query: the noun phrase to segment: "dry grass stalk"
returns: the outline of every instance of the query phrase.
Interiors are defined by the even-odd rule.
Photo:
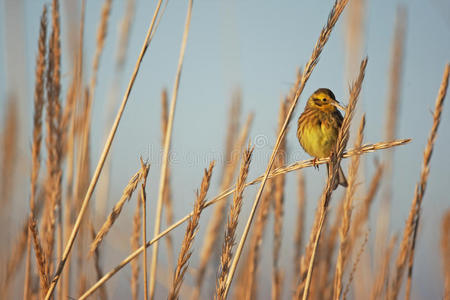
[[[96,279],[99,280],[102,276],[103,278],[103,271],[101,267],[100,260],[100,252],[98,247],[96,250],[95,248],[93,259],[94,257],[94,266],[96,274]],[[103,285],[100,290],[100,293],[99,298],[103,300],[107,300],[107,293],[106,289]],[[96,235],[94,227],[92,223],[90,223],[90,230],[91,238],[94,239]]]
[[[366,0],[355,0],[348,3],[347,11],[344,22],[345,27],[344,31],[345,47],[344,53],[345,53],[345,82],[349,82],[352,78],[353,74],[357,72],[359,67],[358,62],[355,58],[362,56],[362,51],[365,40],[366,18]],[[350,133],[350,142],[353,143],[356,136],[357,128],[358,124],[355,123],[351,126]],[[360,105],[356,110],[354,118],[359,120],[361,118],[364,105]],[[363,183],[364,181],[362,177],[365,172],[360,172],[359,178]],[[364,168],[363,164],[360,168]]]
[[[20,268],[20,264],[25,253],[25,250],[28,250],[27,254],[27,267],[31,265],[28,262],[31,254],[31,249],[27,249],[27,243],[31,238],[31,234],[28,233],[29,227],[29,218],[25,218],[25,222],[20,231],[16,240],[11,248],[11,252],[6,260],[6,267],[5,273],[6,277],[0,285],[0,295],[2,299],[6,299],[10,296],[8,294],[9,292],[10,284],[15,275]]]
[[[90,295],[125,266],[139,255],[144,250],[144,246],[142,246],[132,253],[105,275],[102,279],[98,281],[85,292],[80,299],[81,300],[85,299]],[[410,142],[410,139],[404,139],[391,142],[383,142],[372,144],[367,144],[358,149],[352,149],[345,152],[342,157],[345,158],[355,155],[362,155],[362,154],[406,144]],[[274,170],[270,173],[269,179],[281,175],[282,174],[313,166],[313,159],[297,162]],[[147,248],[176,228],[188,220],[192,216],[193,212],[191,212],[167,228],[146,244]],[[234,192],[234,187],[231,187],[205,203],[205,208],[206,208],[224,199]],[[262,175],[247,183],[246,187],[262,181],[264,175]],[[324,164],[329,162],[329,158],[325,158],[316,160],[316,165]]]
[[[292,286],[294,290],[300,280],[300,272],[301,256],[302,258],[301,252],[304,242],[305,221],[306,201],[305,202],[306,194],[306,190],[305,177],[303,172],[298,172],[298,201],[297,220],[295,236],[294,241],[294,250],[293,273],[293,277]]]
[[[218,246],[220,234],[224,222],[227,200],[223,201],[214,208],[213,216],[209,221],[200,254],[200,261],[197,274],[196,283],[196,288],[192,297],[192,299],[196,299],[200,297],[200,294],[207,268],[214,251]],[[232,153],[241,149],[236,147],[237,141],[237,132],[239,129],[239,121],[241,109],[241,99],[239,93],[237,97],[234,98],[229,109],[228,120],[225,143],[225,151],[224,164],[221,175],[221,190],[227,187],[231,184],[238,161],[237,157]]]
[[[145,165],[145,168],[143,168],[134,174],[124,189],[123,193],[121,197],[117,203],[116,203],[107,219],[100,229],[90,247],[90,255],[92,255],[102,241],[106,234],[108,233],[115,221],[119,216],[124,205],[131,197],[133,193],[137,187],[139,182],[145,179],[148,171],[149,165]]]
[[[400,5],[397,10],[395,30],[393,40],[393,47],[391,57],[389,79],[389,94],[387,100],[386,112],[387,118],[386,122],[385,135],[386,140],[393,140],[396,138],[397,126],[397,121],[400,102],[401,82],[403,69],[405,41],[407,24],[406,23],[406,8]],[[385,154],[392,160],[392,151],[387,151]]]
[[[228,122],[226,134],[225,147],[225,158],[224,162],[226,165],[222,170],[221,178],[221,182],[223,182],[229,171],[228,165],[234,161],[235,161],[233,151],[236,151],[236,143],[238,131],[240,126],[239,121],[241,115],[242,99],[241,91],[236,91],[234,95],[229,109],[228,116]],[[237,150],[240,151],[240,149]]]
[[[168,168],[165,179],[166,181],[163,193],[163,202],[165,210],[166,218],[166,225],[172,224],[174,220],[173,213],[172,195],[171,191],[170,180],[170,168],[168,165],[167,169]],[[161,114],[161,123],[162,141],[162,145],[164,145],[164,141],[166,134],[167,130],[168,112],[168,105],[167,100],[168,98],[166,89],[163,89],[161,97],[161,105],[162,109]],[[171,235],[167,235],[166,239],[168,263],[168,270],[173,270],[174,256],[174,250],[172,237]]]
[[[99,67],[100,58],[103,51],[104,46],[106,38],[108,27],[108,22],[110,15],[111,10],[112,0],[105,0],[102,7],[101,17],[99,25],[97,32],[97,45],[96,50],[94,56],[92,68],[93,70],[90,86],[90,98],[93,99],[94,97],[94,91],[97,79],[97,75]]]
[[[141,229],[140,231],[141,225],[141,209],[142,203],[138,200],[136,206],[136,211],[133,220],[133,233],[130,239],[131,249],[134,251],[139,248],[140,242],[139,244]],[[132,274],[131,281],[131,291],[133,300],[137,300],[139,295],[139,290],[138,286],[139,282],[139,264],[135,259],[131,263]]]
[[[245,276],[246,280],[245,285],[245,295],[244,299],[250,300],[251,299],[258,299],[257,290],[258,292],[257,285],[258,267],[260,258],[260,254],[263,240],[263,237],[268,219],[270,208],[271,200],[273,199],[274,187],[274,181],[270,179],[267,183],[267,187],[262,197],[261,207],[259,209],[251,241],[249,246],[250,250],[249,251],[247,268]]]
[[[179,86],[187,41],[190,25],[191,15],[193,3],[193,0],[190,0],[189,2],[182,40],[179,56],[178,65],[173,88],[169,115],[167,125],[166,136],[164,140],[164,146],[160,176],[160,182],[158,192],[158,197],[156,207],[156,212],[154,228],[154,238],[158,235],[160,231],[162,210],[163,198],[165,188],[169,157],[169,153],[171,141],[174,116],[178,93]],[[151,300],[154,298],[156,278],[156,274],[158,255],[158,241],[153,248],[150,275],[150,288],[149,292]],[[161,0],[158,3],[158,11],[161,4]]]
[[[345,300],[346,299],[350,289],[351,284],[353,281],[356,270],[356,269],[364,251],[367,244],[369,235],[369,231],[367,231],[365,235],[364,240],[357,254],[356,253],[356,258],[353,264],[351,271],[349,275],[349,280],[345,287],[342,298]]]
[[[97,77],[100,61],[101,55],[103,51],[106,38],[108,26],[108,20],[110,15],[112,0],[105,0],[102,7],[101,17],[99,25],[97,32],[97,44],[93,60],[92,67],[92,72],[89,87],[88,95],[87,110],[85,114],[85,120],[83,123],[82,141],[82,145],[87,145],[89,142],[91,126],[92,110],[92,103],[95,97],[95,90],[97,82]],[[84,156],[88,154],[83,152],[82,155],[82,161],[84,161]]]
[[[421,207],[427,184],[430,166],[430,162],[436,138],[437,138],[437,132],[440,122],[441,115],[443,108],[443,103],[447,93],[450,70],[450,64],[446,64],[444,73],[435,106],[435,111],[433,117],[433,123],[427,145],[424,152],[424,156],[420,179],[419,187],[416,191],[415,198],[417,198],[417,204],[416,213],[414,221],[414,229],[410,246],[410,252],[408,264],[408,269],[406,295],[406,299],[410,299],[412,275],[413,269],[415,249],[419,224],[420,219]]]
[[[34,214],[37,188],[38,177],[40,168],[40,158],[42,135],[42,114],[44,103],[44,93],[45,77],[44,75],[46,59],[46,51],[47,23],[47,8],[44,4],[40,22],[40,29],[38,45],[38,52],[36,64],[36,81],[34,95],[33,133],[32,154],[31,184],[30,195],[30,210],[31,214]]]
[[[416,214],[417,203],[417,199],[418,198],[414,197],[403,234],[402,240],[399,249],[397,256],[394,276],[388,288],[388,295],[387,299],[397,299],[406,266],[407,261],[409,253],[408,254],[409,249],[410,239],[413,233],[414,218]],[[418,186],[416,184],[416,195],[418,191]]]
[[[311,280],[310,294],[310,298],[315,299],[332,299],[333,295],[334,272],[329,272],[329,270],[335,269],[334,260],[335,249],[338,248],[339,234],[342,218],[344,211],[345,193],[343,193],[339,200],[336,200],[337,204],[335,209],[333,222],[329,222],[329,218],[325,219],[323,227],[325,233],[320,236],[315,269],[315,271]],[[308,258],[310,258],[312,253],[316,233],[319,227],[319,223],[321,210],[320,206],[318,206],[315,213],[314,222],[310,234],[308,244],[305,250],[305,253],[301,259],[300,272],[302,280],[297,288],[296,293],[301,293],[306,282],[305,280],[309,266]]]
[[[35,201],[37,190],[38,179],[40,167],[40,158],[42,135],[42,114],[44,103],[45,70],[46,58],[47,18],[47,7],[44,5],[40,21],[40,29],[38,43],[38,53],[36,61],[36,81],[34,93],[33,135],[33,140],[31,152],[32,156],[30,199],[30,219],[35,215]],[[28,299],[30,296],[29,292],[31,265],[31,232],[28,232],[27,245],[26,267],[25,274],[24,295],[24,299]]]
[[[346,16],[345,28],[346,30],[345,34],[346,46],[345,50],[346,54],[346,73],[350,75],[357,71],[358,66],[355,63],[354,58],[360,56],[364,38],[364,30],[365,26],[364,22],[366,1],[364,0],[357,0],[351,2],[348,8],[348,12]],[[346,76],[347,79],[350,76]]]
[[[328,226],[328,217],[325,221],[323,227],[326,233],[322,234],[319,241],[319,245],[315,270],[318,270],[313,274],[311,288],[310,297],[314,299],[331,299],[333,296],[333,291],[334,273],[330,273],[329,270],[334,269],[334,259],[335,249],[338,247],[339,233],[342,221],[342,217],[344,213],[345,192],[337,202],[337,206],[334,213],[334,221]],[[321,208],[317,207],[314,220],[313,229],[310,234],[308,247],[305,250],[305,254],[302,258],[300,268],[303,280],[296,291],[300,292],[304,287],[305,281],[304,281],[309,266],[307,263],[313,249],[313,244],[315,237],[314,233],[318,230]],[[323,279],[327,277],[327,281]]]
[[[34,250],[36,258],[37,267],[39,275],[40,281],[41,295],[43,298],[47,292],[49,285],[49,275],[47,272],[47,265],[48,263],[40,242],[38,230],[35,219],[31,219],[29,223],[29,227],[33,240]]]
[[[50,37],[46,76],[47,97],[46,118],[46,128],[47,136],[46,140],[47,154],[47,176],[45,185],[46,195],[45,216],[43,224],[44,228],[44,234],[46,242],[44,250],[49,261],[47,273],[51,274],[53,267],[53,257],[55,238],[55,231],[57,228],[58,239],[62,244],[62,233],[60,212],[62,187],[61,188],[62,172],[61,165],[63,148],[62,150],[61,130],[62,112],[60,100],[61,80],[61,56],[60,35],[59,12],[59,1],[53,0],[52,5],[52,31]],[[57,248],[60,249],[60,244]]]
[[[57,213],[56,220],[56,231],[57,239],[56,252],[58,260],[61,257],[63,245],[63,235],[62,214],[61,210],[62,204],[62,170],[63,148],[62,115],[63,111],[60,98],[61,92],[61,33],[59,1],[57,0],[53,0],[52,5],[52,28],[53,44],[49,47],[53,47],[54,52],[53,63],[54,71],[53,69],[52,87],[53,95],[49,96],[54,98],[54,103],[55,115],[54,113],[55,139],[54,143],[56,160],[54,163],[52,172],[53,190],[52,196],[53,210]],[[61,285],[59,285],[59,295],[63,295],[61,293]],[[50,266],[53,272],[53,260]],[[53,258],[48,255],[49,260]]]
[[[129,41],[132,24],[135,13],[135,0],[128,0],[124,12],[123,16],[119,23],[119,29],[118,27],[119,37],[116,46],[116,55],[114,75],[108,94],[109,101],[107,101],[107,106],[105,110],[105,119],[106,117],[104,132],[106,138],[108,128],[110,127],[114,120],[114,113],[116,109],[118,100],[120,87],[122,82],[127,51],[129,47]],[[100,218],[105,217],[104,213],[106,210],[107,202],[110,197],[110,192],[112,160],[112,154],[110,154],[109,158],[106,160],[103,173],[104,174],[99,180],[96,196],[96,211]]]
[[[81,105],[83,77],[83,43],[85,19],[86,1],[84,0],[81,3],[81,11],[79,24],[79,32],[77,39],[78,49],[75,49],[74,64],[74,73],[72,81],[68,91],[67,98],[62,123],[64,153],[66,154],[66,188],[64,220],[64,242],[68,241],[72,230],[75,216],[74,212],[79,209],[80,196],[78,187],[74,181],[76,154],[75,147],[78,134],[77,130],[78,124],[78,116]],[[62,294],[60,298],[65,299],[69,297],[71,282],[71,254],[67,258],[67,265],[63,273],[62,288]],[[77,177],[78,182],[80,176],[89,176],[86,171],[89,166],[87,163],[84,169],[77,169],[80,173]]]
[[[259,203],[267,180],[275,160],[276,154],[286,133],[288,125],[299,98],[307,81],[318,62],[321,53],[328,40],[333,28],[346,5],[349,0],[342,0],[340,1],[336,1],[329,15],[326,26],[322,30],[314,48],[310,59],[307,63],[301,78],[299,81],[300,83],[286,116],[286,118],[280,130],[265,173],[256,197],[249,217],[235,255],[227,281],[227,286],[225,296],[227,295],[241,254],[253,220],[257,207]]]
[[[311,281],[318,244],[322,230],[327,214],[329,202],[330,201],[333,190],[334,183],[337,177],[340,161],[349,136],[349,129],[350,125],[359,95],[364,77],[367,63],[367,57],[361,63],[359,75],[356,81],[352,86],[350,92],[350,99],[338,137],[335,149],[330,157],[329,170],[329,175],[325,189],[322,195],[320,214],[319,226],[315,234],[315,239],[313,245],[313,249],[309,263],[308,271],[305,282],[305,287],[303,293],[303,300],[307,299],[309,294],[309,289]]]
[[[15,172],[15,168],[17,161],[19,129],[19,121],[17,99],[16,95],[13,94],[8,96],[7,108],[3,111],[4,115],[3,119],[4,123],[3,131],[1,135],[2,140],[1,157],[0,156],[1,161],[0,198],[0,202],[5,212],[6,210],[6,205],[9,205],[13,191]],[[1,224],[5,226],[9,224]]]
[[[225,156],[225,166],[222,173],[221,185],[220,189],[224,190],[231,185],[234,177],[239,160],[238,154],[241,153],[247,139],[249,130],[253,119],[253,115],[249,115],[246,122],[239,135],[237,135],[240,106],[240,100],[236,100],[232,105],[230,109],[229,122],[227,133]],[[219,237],[225,222],[225,214],[227,202],[226,199],[214,208],[213,216],[208,223],[206,236],[205,236],[200,255],[200,263],[198,268],[198,272],[196,280],[196,288],[192,298],[195,299],[199,297],[207,267],[215,250],[218,250],[219,246]]]
[[[87,103],[86,110],[83,116],[84,120],[82,124],[81,141],[80,149],[83,149],[81,153],[80,163],[84,163],[86,156],[89,155],[87,151],[89,151],[87,146],[90,142],[92,114],[92,106],[95,96],[95,91],[97,83],[97,76],[99,68],[101,56],[103,51],[108,30],[108,22],[111,10],[112,0],[105,0],[102,7],[100,20],[97,31],[96,44],[96,48],[93,59],[91,76],[87,93]],[[100,179],[99,189],[99,193],[103,192],[103,185]],[[105,182],[109,179],[106,177]],[[109,173],[109,168],[106,172]],[[80,164],[78,168],[81,168]]]
[[[219,270],[220,272],[216,284],[216,292],[215,299],[224,299],[223,295],[225,288],[226,281],[232,256],[232,250],[235,243],[235,235],[239,216],[242,205],[243,195],[245,187],[245,183],[248,173],[252,155],[254,148],[249,145],[243,155],[240,169],[235,191],[233,195],[233,199],[227,223],[220,261],[221,265]]]
[[[175,269],[172,286],[169,292],[168,299],[174,300],[178,298],[179,293],[190,258],[192,254],[191,250],[196,234],[198,231],[198,227],[200,216],[205,204],[207,192],[209,188],[214,162],[211,162],[208,169],[205,169],[199,193],[197,190],[197,198],[194,205],[193,214],[188,223],[178,258],[176,270]]]
[[[417,233],[420,219],[420,214],[421,206],[426,188],[430,167],[430,162],[434,146],[437,136],[437,132],[439,125],[444,101],[447,91],[450,69],[450,64],[446,64],[442,80],[435,105],[435,110],[433,116],[433,123],[428,140],[427,145],[424,151],[423,162],[420,177],[420,181],[416,186],[415,193],[410,212],[405,229],[402,242],[400,246],[400,253],[397,258],[396,274],[392,283],[392,287],[390,295],[390,299],[396,299],[400,289],[404,271],[408,262],[408,281],[410,281],[412,276],[412,272]],[[410,286],[410,282],[406,290],[406,297],[408,297]]]
[[[364,225],[368,220],[370,209],[376,194],[377,193],[384,169],[383,165],[379,164],[374,174],[370,183],[368,191],[362,202],[362,207],[359,209],[354,218],[354,224],[351,228],[351,236],[350,241],[351,245],[354,245],[360,236]]]
[[[353,206],[353,202],[357,185],[356,181],[357,179],[360,160],[359,161],[359,156],[352,157],[348,173],[348,185],[345,196],[342,221],[339,232],[341,244],[339,248],[335,272],[334,289],[334,294],[333,298],[337,300],[340,299],[342,292],[342,280],[348,258],[351,254],[349,231],[350,231]],[[355,143],[355,149],[361,146],[363,139],[363,132],[365,124],[365,117],[363,114]]]
[[[126,57],[127,47],[129,43],[131,29],[132,21],[134,20],[135,10],[135,0],[128,0],[127,3],[124,16],[120,22],[119,33],[119,39],[118,46],[116,54],[116,63],[119,72],[123,69]]]
[[[79,112],[79,125],[77,135],[78,144],[76,145],[77,151],[76,163],[77,175],[75,178],[75,189],[72,203],[74,211],[79,211],[82,204],[82,195],[86,193],[89,183],[91,164],[90,138],[84,139],[84,135],[90,135],[90,128],[86,127],[88,117],[89,95],[89,91],[87,87],[83,87],[82,90],[83,91],[82,106]],[[79,231],[79,240],[77,246],[76,260],[77,272],[76,277],[81,279],[77,281],[78,287],[78,295],[85,290],[87,281],[86,274],[91,274],[86,259],[86,253],[91,242],[89,230],[90,210],[81,220]]]
[[[147,225],[146,220],[147,216],[146,215],[146,191],[145,191],[147,180],[148,173],[149,169],[149,165],[145,165],[141,157],[141,171],[143,179],[142,180],[140,197],[142,202],[142,233],[143,245],[145,245],[147,241],[146,226]],[[144,299],[148,299],[147,270],[147,252],[145,248],[143,255],[143,269],[144,291]]]
[[[398,239],[397,234],[391,238],[390,243],[383,252],[383,261],[380,265],[378,269],[372,289],[370,300],[383,299],[387,299],[387,289],[389,281],[390,265],[392,255],[393,251]]]
[[[283,272],[279,266],[279,261],[282,242],[283,219],[284,213],[284,198],[285,174],[274,178],[274,199],[273,203],[274,207],[274,226],[272,266],[273,266],[272,279],[272,299],[280,299],[282,296]],[[274,165],[274,167],[280,167],[285,165],[287,152],[286,140],[283,140],[280,145]],[[278,130],[281,130],[290,103],[290,99],[289,97],[280,103],[280,107],[278,123]]]
[[[68,257],[70,253],[87,207],[101,172],[119,124],[128,100],[129,95],[133,86],[142,61],[150,42],[150,35],[153,30],[153,26],[155,22],[157,14],[158,14],[161,1],[160,0],[156,9],[151,23],[147,32],[147,35],[140,53],[123,99],[115,120],[101,155],[85,196],[82,202],[80,210],[65,248],[57,269],[53,278],[48,292],[45,299],[48,300],[52,294],[63,270]]]
[[[87,279],[88,281],[86,274],[87,273],[82,273],[80,278],[79,281],[79,286],[78,291],[79,289],[78,295],[81,295],[82,293],[86,288],[87,284]]]
[[[394,140],[396,136],[398,119],[398,114],[400,103],[401,84],[403,69],[406,32],[406,8],[400,5],[397,10],[396,21],[391,56],[389,78],[389,89],[386,107],[385,140]],[[392,195],[392,180],[393,150],[385,151],[384,163],[385,167],[384,176],[384,183],[382,196],[381,208],[378,215],[376,236],[375,239],[378,249],[377,253],[381,254],[387,241],[391,213],[390,210]],[[378,260],[383,258],[379,256],[375,258]]]
[[[441,239],[441,247],[443,263],[442,265],[443,269],[444,277],[444,288],[443,299],[450,299],[450,256],[447,254],[450,253],[450,211],[447,211],[444,215],[442,220]]]

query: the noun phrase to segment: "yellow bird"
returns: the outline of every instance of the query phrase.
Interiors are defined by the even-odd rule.
[[[332,91],[326,88],[320,88],[311,95],[306,104],[304,111],[299,117],[298,122],[297,136],[301,146],[308,154],[314,157],[314,162],[319,158],[325,158],[329,156],[337,141],[339,131],[343,121],[343,117],[337,108],[342,108],[336,98]],[[333,185],[333,189],[337,188],[338,184],[347,187],[347,181],[341,167],[339,165],[338,180]],[[329,166],[327,163],[327,171]]]

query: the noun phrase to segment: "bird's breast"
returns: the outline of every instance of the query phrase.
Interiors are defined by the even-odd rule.
[[[338,129],[334,121],[324,114],[318,113],[312,114],[307,117],[299,120],[299,126],[297,134],[300,144],[307,153],[314,157],[321,158],[328,157],[336,142],[338,133]]]

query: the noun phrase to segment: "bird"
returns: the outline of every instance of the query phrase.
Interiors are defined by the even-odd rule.
[[[337,100],[333,92],[327,88],[319,88],[310,96],[306,104],[303,112],[300,116],[298,120],[297,137],[302,148],[310,155],[314,157],[313,164],[315,166],[316,159],[329,157],[337,141],[340,128],[343,121],[343,116],[337,108],[344,109]],[[339,185],[347,188],[348,184],[341,166],[339,166],[338,178],[333,184],[333,190]],[[327,171],[329,168],[329,164],[327,164]]]

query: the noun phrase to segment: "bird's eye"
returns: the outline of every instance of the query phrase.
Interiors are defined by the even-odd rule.
[[[323,97],[322,102],[326,102],[327,100],[328,99],[324,98]]]

